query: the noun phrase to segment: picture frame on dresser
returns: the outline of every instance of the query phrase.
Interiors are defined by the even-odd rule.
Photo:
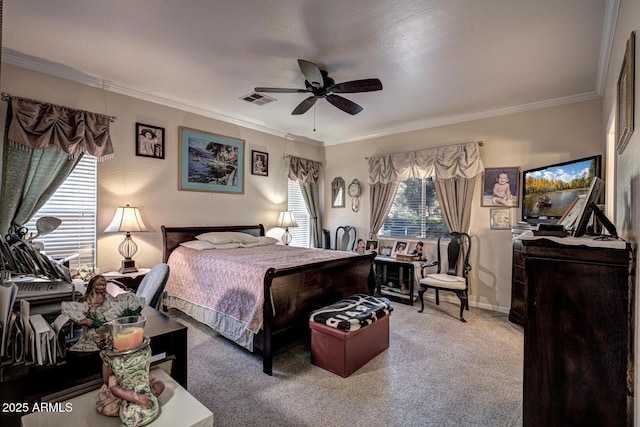
[[[184,191],[218,192],[234,194],[244,194],[244,170],[245,140],[180,126],[179,131],[179,190]]]
[[[630,137],[634,130],[634,113],[635,69],[635,31],[633,31],[626,43],[625,52],[617,82],[616,103],[616,149],[618,154],[622,154],[625,149]]]

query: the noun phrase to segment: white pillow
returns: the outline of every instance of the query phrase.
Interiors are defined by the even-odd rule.
[[[231,243],[212,244],[213,248],[216,249],[233,249],[245,247],[245,244],[240,242],[229,242]]]
[[[271,237],[265,236],[260,236],[256,242],[245,243],[243,247],[250,247],[263,246],[276,244],[280,240]]]
[[[196,239],[208,241],[215,244],[240,243],[250,243],[257,242],[258,238],[249,234],[242,232],[211,232],[207,233],[204,233],[196,236]]]
[[[207,241],[203,240],[192,240],[194,241],[189,241],[180,243],[181,246],[184,246],[193,249],[200,250],[211,249],[215,248],[215,245]]]

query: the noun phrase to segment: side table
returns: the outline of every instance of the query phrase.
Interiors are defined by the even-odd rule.
[[[145,276],[150,270],[149,268],[140,268],[137,272],[129,273],[121,273],[117,271],[111,271],[102,274],[108,280],[116,280],[135,292],[138,288],[142,280]]]
[[[376,272],[376,289],[378,294],[386,296],[392,299],[412,306],[415,299],[414,291],[415,287],[415,262],[407,261],[400,261],[394,258],[378,256],[374,260],[374,264]],[[403,293],[403,288],[407,293]]]

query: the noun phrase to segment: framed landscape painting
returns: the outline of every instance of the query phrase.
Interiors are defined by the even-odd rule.
[[[244,140],[183,127],[179,127],[179,135],[180,139],[179,146],[180,151],[179,170],[179,190],[192,191],[220,192],[238,194],[244,194]]]

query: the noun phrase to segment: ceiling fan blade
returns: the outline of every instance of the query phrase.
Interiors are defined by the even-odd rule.
[[[321,72],[318,66],[315,64],[306,60],[298,59],[299,66],[307,81],[315,88],[319,88],[324,86],[324,80]]]
[[[336,84],[326,90],[330,92],[339,93],[353,93],[375,91],[382,90],[382,82],[378,79],[363,79],[361,80],[357,80],[346,82]]]
[[[343,97],[336,95],[330,94],[326,96],[327,101],[343,111],[352,115],[357,114],[363,110],[363,108],[357,104]]]
[[[271,93],[302,93],[311,92],[307,89],[299,89],[281,88],[259,87],[255,87],[254,91],[256,92]]]
[[[304,100],[293,110],[291,114],[294,115],[300,115],[305,113],[306,112],[314,105],[318,98],[317,96],[310,96]]]

